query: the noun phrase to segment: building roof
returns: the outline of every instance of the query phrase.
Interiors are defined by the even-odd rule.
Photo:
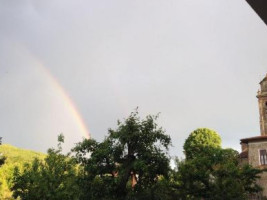
[[[262,81],[261,80],[260,84],[265,81],[266,81],[267,77],[267,73],[266,75]]]
[[[240,139],[241,143],[247,143],[251,142],[264,141],[266,140],[267,142],[267,135],[263,135],[265,136],[259,136],[247,138]]]
[[[249,4],[260,17],[264,22],[267,26],[267,11],[266,13],[267,7],[267,1],[265,0],[246,0]]]

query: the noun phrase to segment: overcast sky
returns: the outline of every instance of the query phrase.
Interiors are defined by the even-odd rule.
[[[259,118],[256,94],[260,82],[267,72],[267,27],[244,0],[99,0],[95,1],[85,0],[50,0],[0,0],[0,134],[4,142],[20,147],[44,152],[50,147],[56,144],[57,135],[62,132],[66,137],[66,149],[70,148],[84,137],[77,122],[68,108],[67,96],[72,100],[90,132],[91,137],[101,141],[107,133],[108,128],[116,128],[116,122],[126,117],[138,106],[141,116],[160,113],[159,123],[172,138],[173,144],[170,154],[181,156],[184,141],[193,130],[200,127],[207,127],[215,130],[221,135],[224,147],[231,147],[240,151],[240,138],[255,136],[259,135]]]

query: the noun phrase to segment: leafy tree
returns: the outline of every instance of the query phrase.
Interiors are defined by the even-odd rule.
[[[82,177],[84,189],[84,199],[125,199],[129,198],[133,199],[137,195],[144,194],[145,193],[150,195],[150,199],[153,199],[153,189],[158,182],[160,176],[167,176],[169,171],[169,160],[167,152],[168,148],[171,143],[170,137],[157,125],[156,120],[158,116],[148,116],[143,120],[140,119],[136,110],[122,123],[118,121],[118,128],[115,130],[110,129],[108,135],[103,142],[97,142],[93,139],[85,140],[77,145],[73,150],[79,163],[84,167]]]
[[[232,149],[222,149],[220,146],[220,137],[207,129],[196,129],[199,131],[194,131],[188,138],[184,146],[187,158],[184,161],[178,162],[178,170],[176,173],[176,180],[177,184],[176,186],[182,199],[206,199],[221,200],[228,199],[243,200],[247,199],[249,194],[259,192],[261,189],[256,183],[262,170],[253,168],[251,166],[247,165],[240,166],[239,161],[239,156],[238,152]],[[198,134],[205,136],[198,137]],[[211,144],[213,140],[215,144]],[[206,136],[208,132],[209,136]]]
[[[25,162],[32,162],[36,157],[40,159],[40,160],[44,160],[45,154],[40,153],[28,150],[21,149],[7,144],[3,144],[1,145],[0,146],[0,151],[5,158],[6,158],[4,163],[0,168],[0,183],[1,181],[0,188],[0,199],[13,199],[12,197],[12,193],[10,189],[12,186],[12,179],[14,171],[15,166],[19,168],[20,169],[22,169]]]
[[[200,128],[193,131],[186,140],[184,144],[184,150],[186,157],[186,159],[191,159],[195,157],[199,157],[200,156],[199,154],[203,153],[204,150],[205,152],[205,148],[220,148],[221,146],[221,139],[218,133],[210,129],[204,128]]]
[[[66,155],[62,154],[62,149],[61,145],[64,141],[63,134],[58,137],[59,144],[58,145],[58,149],[54,149],[52,148],[48,150],[48,154],[44,161],[36,159],[30,164],[26,164],[21,172],[18,168],[15,168],[13,176],[13,185],[12,189],[14,198],[18,198],[19,197],[23,200],[34,200],[38,199],[43,200],[63,200],[61,199],[72,200],[79,199],[79,188],[77,182],[77,167],[74,160],[69,157],[69,154]]]

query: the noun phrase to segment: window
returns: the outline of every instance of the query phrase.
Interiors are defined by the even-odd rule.
[[[267,165],[267,154],[266,150],[260,150],[260,164],[263,165]]]

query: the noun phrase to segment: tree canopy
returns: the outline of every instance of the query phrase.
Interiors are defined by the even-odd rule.
[[[13,177],[13,184],[12,189],[14,198],[20,198],[23,200],[34,200],[38,199],[47,200],[60,200],[64,199],[69,200],[79,200],[79,189],[77,181],[77,167],[74,160],[70,158],[68,154],[66,155],[62,154],[62,149],[61,145],[64,141],[63,134],[58,137],[59,144],[57,149],[52,148],[48,149],[48,154],[44,161],[36,158],[32,163],[26,163],[21,171],[17,166],[15,169]]]
[[[221,140],[219,135],[214,131],[204,128],[198,129],[192,132],[186,140],[184,145],[184,149],[186,156],[185,160],[178,162],[176,179],[180,196],[184,199],[206,199],[221,200],[228,199],[243,200],[247,199],[250,194],[254,194],[262,190],[256,182],[262,170],[254,168],[248,165],[240,165],[239,160],[239,153],[232,149],[223,149],[221,146]]]
[[[158,182],[159,177],[162,175],[167,176],[169,169],[169,158],[167,153],[171,140],[169,136],[165,134],[162,128],[158,126],[156,122],[157,116],[148,116],[142,120],[138,115],[138,111],[132,113],[123,123],[119,122],[116,130],[110,129],[108,136],[103,140],[105,141],[99,143],[93,140],[85,140],[77,145],[73,150],[76,154],[78,160],[84,167],[86,177],[83,177],[88,180],[98,181],[97,184],[106,182],[106,185],[113,185],[113,189],[105,188],[102,189],[102,196],[97,198],[104,198],[105,194],[111,198],[112,194],[115,199],[125,199],[130,195],[134,195],[135,192],[141,192],[150,189],[152,190],[154,185]],[[92,190],[90,194],[95,194]],[[89,153],[90,157],[85,156]],[[94,190],[93,186],[89,189]]]
[[[192,132],[186,140],[183,147],[186,157],[186,159],[191,159],[195,157],[197,157],[204,152],[205,152],[205,148],[220,148],[221,146],[221,139],[218,133],[210,129],[204,128],[198,128]]]
[[[191,200],[207,199],[218,200],[230,199],[241,200],[247,200],[249,195],[258,193],[261,189],[256,183],[262,170],[254,168],[248,165],[240,165],[238,152],[232,149],[222,149],[221,144],[221,139],[218,133],[206,128],[197,129],[190,134],[184,144],[185,159],[176,161],[177,165],[175,169],[170,169],[170,158],[168,151],[171,144],[171,139],[157,123],[158,116],[147,115],[143,120],[135,110],[128,118],[118,123],[117,128],[108,130],[108,135],[100,142],[93,139],[85,139],[74,146],[71,153],[63,154],[61,145],[64,141],[63,134],[58,137],[58,147],[49,149],[46,157],[27,161],[24,166],[15,168],[13,175],[10,179],[9,186],[12,190],[14,198],[25,200],[59,200],[63,199],[70,200],[143,200],[172,200],[176,199]],[[7,162],[13,159],[7,154]],[[19,156],[15,156],[13,160],[18,160]],[[0,194],[0,199],[6,196]]]

